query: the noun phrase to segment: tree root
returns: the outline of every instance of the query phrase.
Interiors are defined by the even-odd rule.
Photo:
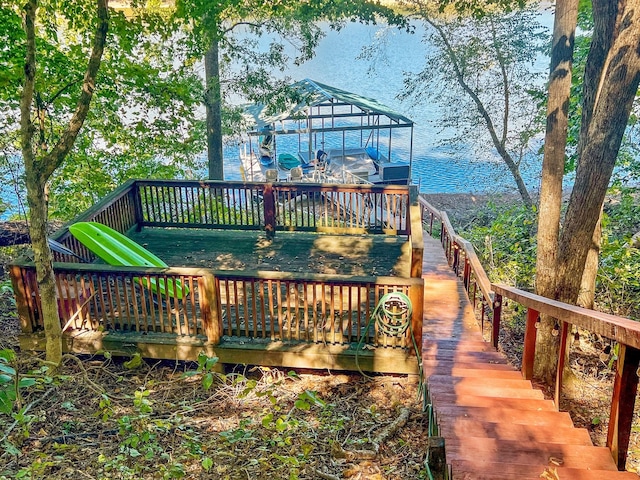
[[[314,475],[319,478],[325,480],[340,480],[340,477],[331,474],[325,473],[317,469],[313,468],[311,470]]]
[[[372,441],[373,448],[360,450],[346,450],[336,443],[332,444],[332,455],[335,458],[343,458],[348,461],[359,460],[371,460],[375,458],[379,452],[380,446],[382,444],[398,432],[401,428],[405,426],[409,419],[411,412],[410,408],[402,408],[398,417],[390,424],[381,431]]]

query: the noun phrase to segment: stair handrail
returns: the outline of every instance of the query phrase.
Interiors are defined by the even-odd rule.
[[[456,274],[462,278],[463,284],[474,309],[480,306],[480,315],[483,332],[485,328],[485,320],[492,320],[488,323],[490,330],[492,345],[497,348],[498,342],[498,330],[493,327],[494,323],[493,318],[499,313],[500,305],[494,301],[495,294],[490,281],[479,259],[471,242],[457,234],[449,219],[446,211],[437,209],[420,194],[419,200],[422,216],[423,226],[430,236],[439,237],[449,264]],[[438,222],[441,228],[435,228]]]

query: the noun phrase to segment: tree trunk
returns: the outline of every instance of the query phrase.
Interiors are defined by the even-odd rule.
[[[27,196],[29,208],[30,224],[30,232],[42,309],[42,315],[46,337],[46,356],[47,360],[56,364],[60,364],[62,357],[62,331],[59,316],[54,274],[52,262],[52,254],[47,242],[46,229],[47,208],[44,194],[45,184],[33,171],[26,172]]]
[[[47,242],[47,206],[45,196],[46,181],[62,163],[74,143],[87,115],[91,98],[95,89],[95,82],[101,61],[108,28],[108,17],[107,0],[97,0],[97,24],[91,52],[75,111],[71,117],[67,126],[62,132],[59,139],[50,152],[42,152],[41,157],[36,154],[37,149],[44,147],[45,141],[36,147],[33,140],[38,128],[32,123],[31,111],[35,94],[36,76],[36,39],[35,24],[38,5],[37,0],[28,0],[24,8],[24,28],[26,36],[26,51],[24,71],[24,82],[20,102],[21,149],[25,166],[25,178],[29,208],[30,232],[42,309],[41,313],[46,337],[46,359],[58,366],[62,359],[62,332],[57,305],[55,282],[51,251]]]
[[[584,145],[578,165],[575,184],[571,196],[559,245],[558,264],[558,277],[560,281],[556,287],[556,299],[575,304],[579,292],[580,281],[599,215],[606,193],[640,80],[640,53],[637,48],[640,43],[640,0],[630,0],[620,4],[622,10],[617,14],[617,19],[623,19],[605,62],[605,70]]]
[[[599,261],[599,257],[602,234],[601,222],[603,213],[601,208],[599,220],[594,231],[591,246],[587,255],[584,271],[582,277],[579,295],[577,300],[577,304],[582,307],[590,309],[594,309],[596,283]]]
[[[578,0],[559,0],[556,4],[550,71],[546,130],[540,196],[536,268],[536,294],[552,298],[554,291],[556,258],[558,245],[562,197],[562,184],[564,171],[568,121],[568,112],[571,84],[572,61],[577,21]],[[556,320],[542,317],[537,331],[536,352],[534,375],[551,385],[555,377],[559,344],[559,338],[556,334]]]
[[[211,180],[224,180],[222,125],[222,106],[220,76],[219,61],[219,49],[218,38],[213,38],[211,45],[205,55],[205,76],[206,90],[205,99],[206,115],[208,166],[209,173],[208,178]]]
[[[594,29],[591,43],[585,67],[582,96],[582,113],[580,133],[577,152],[578,159],[582,158],[581,154],[591,121],[593,113],[602,84],[601,80],[605,70],[605,66],[612,43],[619,33],[618,28],[620,20],[617,16],[619,12],[618,2],[613,0],[592,0],[592,8],[594,20]]]

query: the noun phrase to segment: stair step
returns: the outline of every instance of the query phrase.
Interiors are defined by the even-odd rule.
[[[478,385],[458,384],[460,385],[433,383],[435,384],[429,384],[428,388],[429,392],[434,392],[453,394],[461,396],[467,395],[508,398],[544,399],[544,395],[540,390],[536,390],[524,388],[518,388],[496,387],[490,384],[482,385]]]
[[[455,442],[454,438],[467,437],[490,438],[500,440],[504,440],[528,442],[555,443],[586,446],[593,446],[587,430],[564,426],[546,426],[485,422],[469,418],[459,417],[455,418],[439,417],[440,435],[445,437],[447,443]]]
[[[450,365],[423,366],[423,370],[425,377],[445,375],[456,377],[463,377],[468,378],[472,377],[498,379],[505,379],[522,380],[522,374],[518,371],[507,369],[496,369],[468,368],[457,366],[455,363]]]
[[[491,344],[482,340],[461,340],[427,338],[423,338],[423,352],[436,350],[441,351],[441,350],[464,351],[477,351],[492,352],[496,353],[496,351]]]
[[[558,412],[555,406],[551,400],[501,398],[471,395],[459,395],[435,392],[431,392],[431,398],[432,402],[437,408],[451,406],[490,408],[499,408],[520,410],[541,411]]]
[[[478,459],[473,461],[463,461],[455,460],[451,462],[454,480],[541,480],[540,475],[545,471],[546,465],[537,466],[497,463]],[[621,472],[606,470],[570,468],[551,466],[549,468],[555,469],[560,480],[626,480],[639,479],[636,474],[629,472]]]
[[[558,459],[563,462],[562,466],[566,468],[608,470],[617,471],[608,448],[601,447],[522,441],[501,440],[473,437],[458,437],[452,439],[446,437],[445,446],[447,460],[451,462],[457,460],[474,461],[481,458],[485,461],[495,463],[525,465],[541,465],[543,470],[545,466],[550,465],[550,458]]]
[[[436,405],[435,410],[439,418],[442,417],[465,417],[487,422],[538,425],[555,425],[560,426],[573,427],[573,423],[570,416],[567,412],[563,412],[539,410],[524,410],[504,408],[487,408],[477,407],[455,406],[445,405],[447,406]]]
[[[430,358],[423,360],[423,368],[432,368],[436,367],[451,368],[457,367],[458,368],[493,371],[499,370],[512,372],[516,371],[513,366],[503,363],[489,363],[470,361],[469,362],[455,361],[451,358],[447,359]]]
[[[490,364],[494,363],[499,364],[507,364],[506,357],[497,352],[484,352],[464,351],[442,350],[435,353],[431,353],[428,351],[423,351],[422,357],[426,360],[453,360],[457,362],[470,363],[486,363]]]
[[[428,386],[443,385],[464,386],[472,387],[476,386],[480,387],[490,385],[491,387],[516,389],[520,388],[530,390],[534,389],[531,381],[522,379],[523,378],[514,379],[492,378],[489,383],[485,378],[473,377],[462,377],[447,375],[432,375],[429,379]]]

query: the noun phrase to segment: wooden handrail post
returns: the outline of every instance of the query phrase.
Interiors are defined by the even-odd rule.
[[[418,348],[420,355],[422,354],[423,317],[424,289],[423,283],[412,284],[409,288],[409,296],[412,306],[412,326],[413,332]]]
[[[502,296],[498,294],[495,294],[493,305],[492,331],[492,344],[494,348],[498,348],[500,326],[501,320],[502,301]]]
[[[134,215],[136,226],[136,231],[140,232],[142,228],[143,219],[142,200],[140,191],[140,187],[137,181],[133,181],[131,188],[134,205]]]
[[[454,241],[453,243],[452,241],[453,251],[453,255],[452,268],[457,277],[459,273],[459,270],[460,248],[458,244]]]
[[[464,263],[463,278],[463,284],[468,295],[469,290],[471,273],[471,265],[470,263],[467,255],[465,255]]]
[[[263,201],[265,229],[266,235],[268,239],[273,239],[275,235],[276,220],[275,195],[272,184],[265,184],[263,191]]]
[[[418,196],[416,187],[412,187],[410,191],[410,199],[411,203],[409,209],[409,237],[411,248],[411,255],[410,276],[413,278],[422,278],[422,273],[424,244],[423,233],[422,213],[420,205],[418,201]]]
[[[528,307],[524,341],[524,347],[522,363],[522,372],[524,379],[531,380],[533,376],[535,353],[535,348],[537,332],[537,323],[539,315],[538,311]]]
[[[211,274],[201,276],[199,283],[200,292],[200,304],[202,316],[203,329],[207,337],[208,343],[214,345],[218,344],[222,335],[222,329],[220,312],[219,297],[216,286],[215,277]]]
[[[620,350],[618,356],[609,423],[607,439],[607,444],[620,471],[625,469],[628,448],[638,383],[638,368],[640,364],[640,350],[623,344],[619,344]]]
[[[559,409],[562,390],[563,376],[567,356],[568,340],[568,333],[570,324],[567,322],[561,321],[559,355],[557,367],[555,389],[555,393],[554,397],[556,408]]]

